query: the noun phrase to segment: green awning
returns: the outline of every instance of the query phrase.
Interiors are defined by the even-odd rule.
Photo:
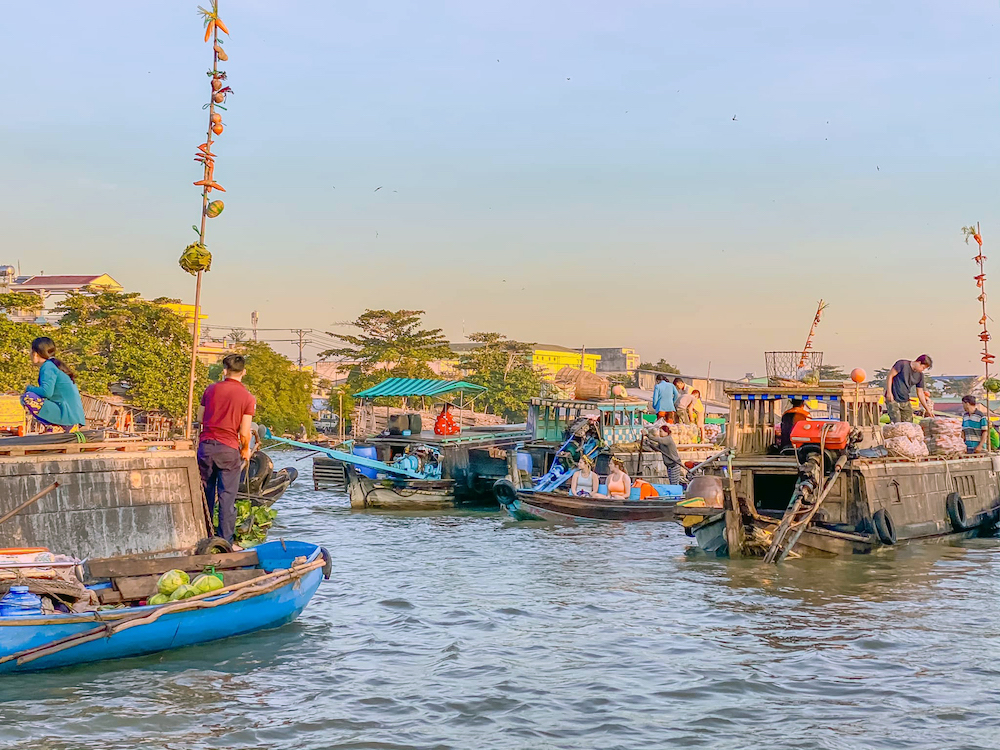
[[[481,392],[488,389],[480,385],[463,381],[432,379],[398,378],[390,378],[378,384],[355,394],[355,398],[402,397],[412,397],[416,396],[433,397],[459,391]]]

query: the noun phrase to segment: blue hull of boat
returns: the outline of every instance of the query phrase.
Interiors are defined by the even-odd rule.
[[[19,666],[13,660],[0,664],[0,673],[38,671],[92,662],[144,655],[218,640],[282,626],[296,619],[316,592],[323,575],[322,570],[314,569],[272,591],[209,609],[200,609],[167,614],[151,623],[135,627],[46,656]],[[103,621],[113,623],[118,619],[156,610],[155,605],[87,614],[61,614],[35,618],[0,618],[0,657],[37,647],[92,629]],[[290,566],[294,556],[306,556],[310,562],[321,554],[320,547],[300,542],[270,542],[256,547],[262,568],[267,572]]]

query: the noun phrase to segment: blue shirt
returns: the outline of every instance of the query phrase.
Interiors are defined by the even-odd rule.
[[[46,361],[40,366],[38,386],[29,386],[26,390],[45,400],[38,414],[39,418],[50,424],[64,426],[85,425],[84,410],[78,388],[71,378],[50,361]]]
[[[988,423],[987,416],[979,411],[972,414],[964,414],[962,423],[963,437],[967,450],[974,451],[979,445]],[[988,448],[988,442],[983,446]]]
[[[654,386],[653,397],[653,412],[672,412],[676,411],[675,403],[679,395],[678,389],[670,381],[661,381]]]

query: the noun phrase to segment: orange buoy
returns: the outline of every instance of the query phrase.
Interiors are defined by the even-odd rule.
[[[223,127],[221,123],[217,123],[213,125],[212,130],[215,135],[221,135],[223,131]]]
[[[854,383],[861,384],[867,380],[867,375],[864,369],[860,368],[856,368],[852,370],[850,377]]]

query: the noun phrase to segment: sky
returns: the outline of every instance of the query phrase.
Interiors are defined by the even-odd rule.
[[[765,351],[801,348],[819,298],[830,303],[814,343],[828,364],[873,369],[928,352],[938,374],[980,372],[974,251],[962,242],[961,226],[981,221],[986,255],[1000,239],[997,205],[998,3],[975,0],[806,3],[791,0],[553,1],[378,3],[220,0],[220,14],[231,30],[225,67],[232,89],[217,147],[216,180],[226,188],[224,214],[208,223],[207,243],[215,258],[202,295],[210,324],[248,326],[252,309],[266,328],[301,327],[337,331],[367,308],[419,309],[454,342],[475,331],[499,331],[520,340],[592,347],[634,346],[646,360],[665,358],[690,374],[763,374]],[[201,215],[195,147],[204,140],[211,56],[194,3],[156,1],[121,5],[50,0],[42,25],[31,3],[10,4],[0,34],[0,57],[7,72],[0,114],[0,263],[20,264],[22,273],[108,273],[132,291],[193,301],[195,281],[176,264]]]

